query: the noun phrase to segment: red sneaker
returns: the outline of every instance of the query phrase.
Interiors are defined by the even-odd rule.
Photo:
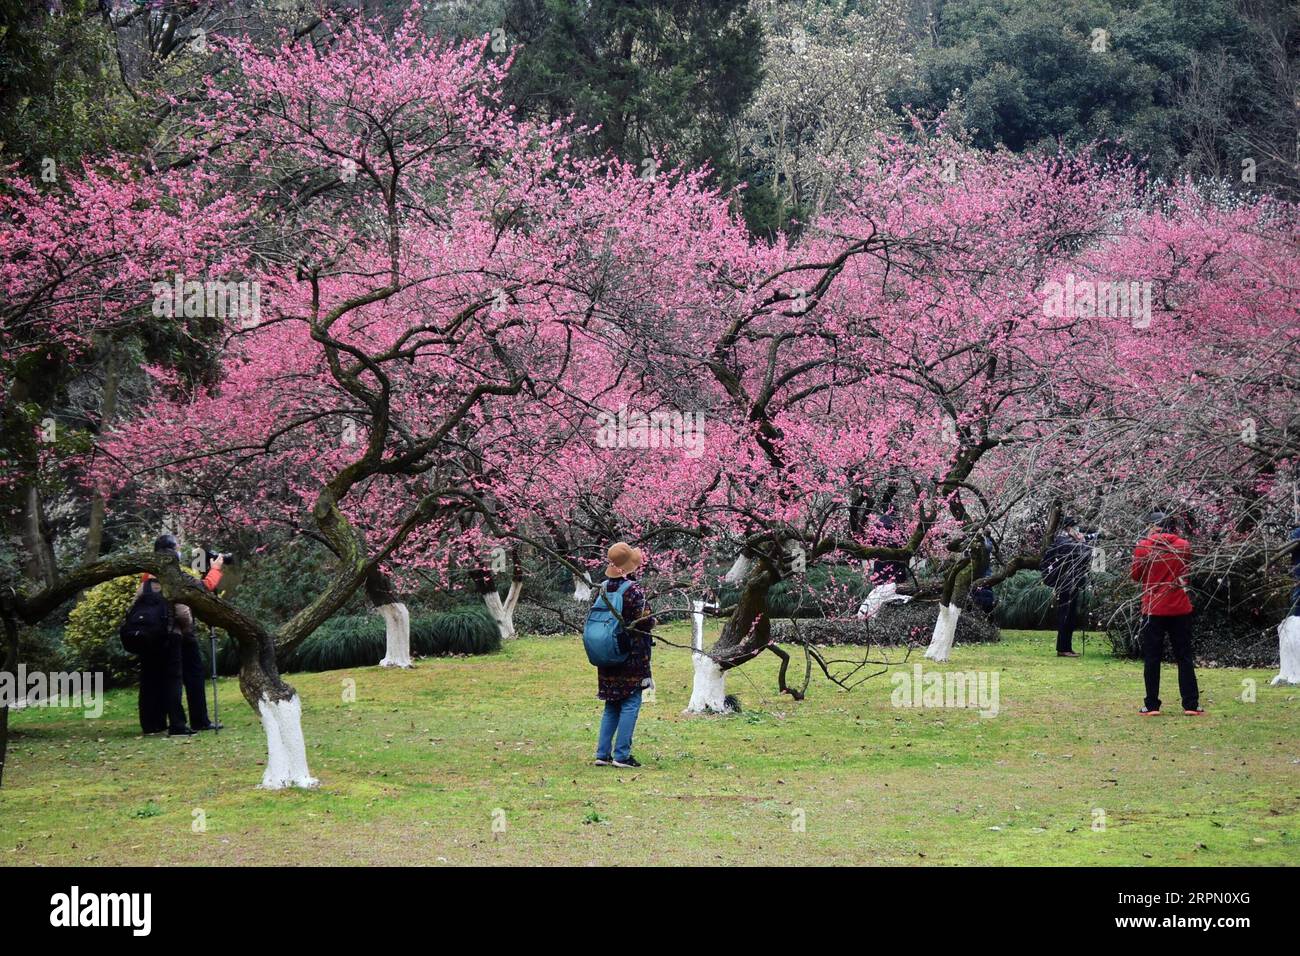
[[[1184,709],[1183,713],[1186,716],[1201,716],[1205,715],[1205,709]]]
[[[1140,716],[1148,717],[1155,716],[1159,716],[1162,712],[1158,709],[1149,709],[1144,705],[1138,712]]]

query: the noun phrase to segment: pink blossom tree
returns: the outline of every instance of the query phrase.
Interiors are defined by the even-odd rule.
[[[518,123],[498,99],[503,67],[484,60],[481,43],[455,47],[427,39],[413,16],[388,39],[360,23],[344,27],[325,51],[287,43],[265,51],[242,39],[228,43],[231,69],[211,81],[206,102],[178,112],[190,125],[180,143],[259,210],[259,316],[232,322],[216,388],[179,393],[159,370],[159,397],[145,416],[123,423],[107,441],[99,480],[177,513],[191,526],[223,520],[271,534],[286,530],[313,535],[336,555],[333,580],[274,634],[213,594],[190,601],[198,616],[229,631],[240,645],[242,694],[263,719],[270,754],[264,786],[310,785],[297,697],[276,670],[275,655],[293,649],[379,570],[409,568],[438,573],[490,551],[489,522],[520,526],[535,519],[522,467],[537,481],[545,458],[560,454],[563,444],[543,439],[580,414],[590,382],[568,372],[587,363],[574,357],[606,348],[590,331],[593,290],[619,250],[604,239],[613,231],[629,238],[618,246],[654,248],[692,231],[691,214],[723,205],[688,176],[648,183],[627,167],[571,160],[561,128]]]
[[[1266,201],[1225,205],[1184,184],[1160,191],[1128,214],[1108,238],[1078,258],[1076,286],[1085,286],[1098,278],[1119,275],[1150,294],[1151,308],[1138,319],[1099,312],[1091,321],[1106,327],[1110,350],[1096,357],[1095,392],[1108,398],[1088,440],[1079,497],[1091,500],[1100,518],[1130,539],[1142,531],[1143,515],[1154,506],[1183,517],[1195,546],[1191,580],[1198,608],[1214,603],[1243,618],[1284,613],[1290,586],[1277,552],[1287,531],[1299,522],[1296,426],[1300,424],[1295,359],[1300,341],[1300,274],[1297,270],[1295,206]],[[1131,620],[1137,616],[1132,603],[1112,612]],[[1128,555],[1116,547],[1110,557],[1122,562]]]
[[[65,572],[48,549],[25,558],[34,587],[0,599],[9,640],[86,585],[143,570],[238,643],[241,691],[267,732],[266,787],[311,786],[298,696],[276,664],[362,588],[388,622],[390,664],[409,663],[401,588],[411,572],[445,580],[467,569],[505,637],[512,632],[525,548],[567,563],[581,592],[600,549],[618,537],[645,546],[666,591],[692,602],[719,586],[717,561],[740,555],[727,576],[739,593],[716,644],[696,652],[691,711],[725,710],[725,673],[769,650],[781,658],[780,689],[802,697],[786,676],[789,654],[771,639],[769,591],[817,561],[930,561],[940,573],[915,591],[940,603],[927,657],[947,660],[967,590],[1036,563],[1062,504],[1099,487],[1137,507],[1141,462],[1154,457],[1176,485],[1168,494],[1237,520],[1279,495],[1281,464],[1294,460],[1295,211],[1275,206],[1223,211],[1183,198],[1153,206],[1129,169],[1078,158],[982,154],[950,141],[882,141],[856,169],[842,171],[844,201],[791,238],[756,242],[698,170],[644,176],[621,163],[573,159],[565,127],[520,122],[499,97],[507,64],[484,58],[483,44],[451,45],[424,36],[415,9],[390,36],[357,21],[339,26],[328,44],[213,40],[226,69],[208,78],[204,97],[170,104],[185,172],[140,179],[121,163],[91,170],[58,195],[15,181],[4,201],[0,381],[12,532],[38,540],[39,514],[20,506],[51,460],[39,441],[41,397],[99,330],[150,321],[215,323],[222,336],[216,383],[197,386],[158,366],[150,405],[103,437],[92,475],[115,506],[176,516],[187,529],[237,528],[268,541],[309,535],[335,556],[329,583],[275,631],[151,554],[115,555]],[[1078,307],[1082,276],[1158,284],[1153,334],[1125,315]],[[1000,571],[976,580],[976,544],[984,531],[1008,532],[1039,519]],[[207,281],[251,283],[252,299],[216,309]],[[872,511],[884,488],[897,488],[898,529],[885,535]],[[1254,420],[1248,464],[1236,465],[1237,435],[1245,418]],[[504,601],[496,590],[493,556],[506,555],[512,583]]]
[[[241,268],[243,253],[231,234],[238,230],[242,215],[234,198],[213,196],[213,178],[203,173],[144,176],[124,158],[110,157],[67,174],[63,183],[47,192],[23,177],[7,175],[0,201],[0,425],[0,531],[6,543],[0,563],[0,612],[5,634],[5,669],[17,667],[18,627],[37,621],[83,587],[127,570],[122,560],[69,569],[60,565],[42,503],[46,490],[70,476],[80,457],[79,437],[55,417],[68,387],[90,360],[97,338],[129,334],[159,320],[168,323],[177,337],[202,340],[201,319],[154,316],[153,283],[159,276],[176,273],[225,275]],[[5,759],[8,706],[0,707],[0,773]]]
[[[643,269],[637,289],[604,288],[606,297],[625,296],[650,317],[639,327],[609,325],[618,358],[634,370],[617,395],[619,403],[700,411],[707,425],[706,456],[685,462],[681,454],[612,452],[635,471],[625,482],[619,511],[643,539],[671,530],[737,548],[741,557],[728,576],[741,590],[718,642],[698,660],[693,710],[719,710],[724,696],[723,674],[766,650],[785,655],[770,639],[767,592],[799,567],[837,553],[857,560],[940,558],[944,574],[932,656],[945,660],[970,575],[973,535],[989,523],[1006,519],[1015,496],[993,507],[979,489],[1001,449],[1030,446],[1043,468],[1053,459],[1042,448],[1061,439],[1060,419],[1082,413],[1088,400],[1079,362],[1098,333],[1075,321],[1063,323],[1043,315],[1040,288],[1053,267],[1069,258],[1132,193],[1126,171],[1096,169],[1089,161],[1031,160],[963,151],[953,143],[913,146],[888,141],[856,174],[847,206],[811,225],[797,242],[762,245],[737,239],[725,221],[691,236],[692,248],[673,251],[704,266],[687,279]],[[864,490],[893,480],[910,485],[906,528],[884,543],[871,524],[854,518]],[[1021,468],[1019,495],[1027,496],[1034,477]],[[696,553],[692,573],[703,574]]]

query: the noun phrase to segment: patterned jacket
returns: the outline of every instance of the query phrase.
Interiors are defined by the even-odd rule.
[[[641,689],[644,681],[651,677],[652,629],[656,623],[653,617],[645,616],[646,600],[644,591],[632,575],[625,578],[612,578],[605,581],[603,587],[608,592],[614,592],[624,579],[631,582],[624,594],[622,616],[631,625],[624,635],[630,643],[628,659],[620,665],[598,668],[598,699],[606,701],[620,701],[632,696]]]

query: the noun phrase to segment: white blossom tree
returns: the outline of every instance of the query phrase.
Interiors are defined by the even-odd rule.
[[[761,171],[781,207],[780,222],[793,213],[806,221],[817,217],[832,201],[843,172],[860,162],[871,140],[895,121],[886,103],[886,92],[910,66],[912,55],[903,40],[905,4],[899,0],[881,0],[869,14],[846,10],[844,4],[813,0],[755,0],[753,8],[763,21],[766,47],[763,58],[764,78],[737,130],[738,149],[749,168]]]

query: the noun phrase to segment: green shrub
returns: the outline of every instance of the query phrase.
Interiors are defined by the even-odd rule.
[[[238,647],[236,641],[223,631],[217,631],[217,665],[218,673],[222,676],[234,676],[239,674],[240,664]],[[205,673],[210,674],[211,666],[209,658],[210,641],[206,633],[200,632],[200,645],[205,661]]]
[[[482,606],[462,605],[446,611],[414,616],[411,622],[411,643],[412,651],[423,656],[441,656],[459,654],[485,654],[500,650],[500,637],[495,624]]]
[[[287,672],[314,672],[377,664],[385,653],[385,633],[383,621],[376,615],[361,614],[331,617],[296,648],[278,661],[280,669]]]
[[[64,638],[70,669],[103,672],[107,683],[118,685],[134,681],[138,676],[138,659],[122,648],[117,632],[133,602],[139,583],[136,577],[124,576],[107,581],[87,590],[69,614]]]
[[[280,668],[286,672],[312,672],[375,665],[383,658],[386,648],[385,621],[376,613],[332,617],[293,651],[279,661]],[[436,656],[489,653],[500,649],[500,639],[495,626],[485,609],[470,604],[447,611],[413,615],[410,622],[411,652],[421,656]],[[224,668],[228,662],[238,666],[233,648],[219,655],[219,664]]]
[[[1055,629],[1054,595],[1052,589],[1042,582],[1040,573],[1035,570],[1021,570],[997,586],[998,603],[993,613],[997,624],[1002,628],[1017,629]]]

